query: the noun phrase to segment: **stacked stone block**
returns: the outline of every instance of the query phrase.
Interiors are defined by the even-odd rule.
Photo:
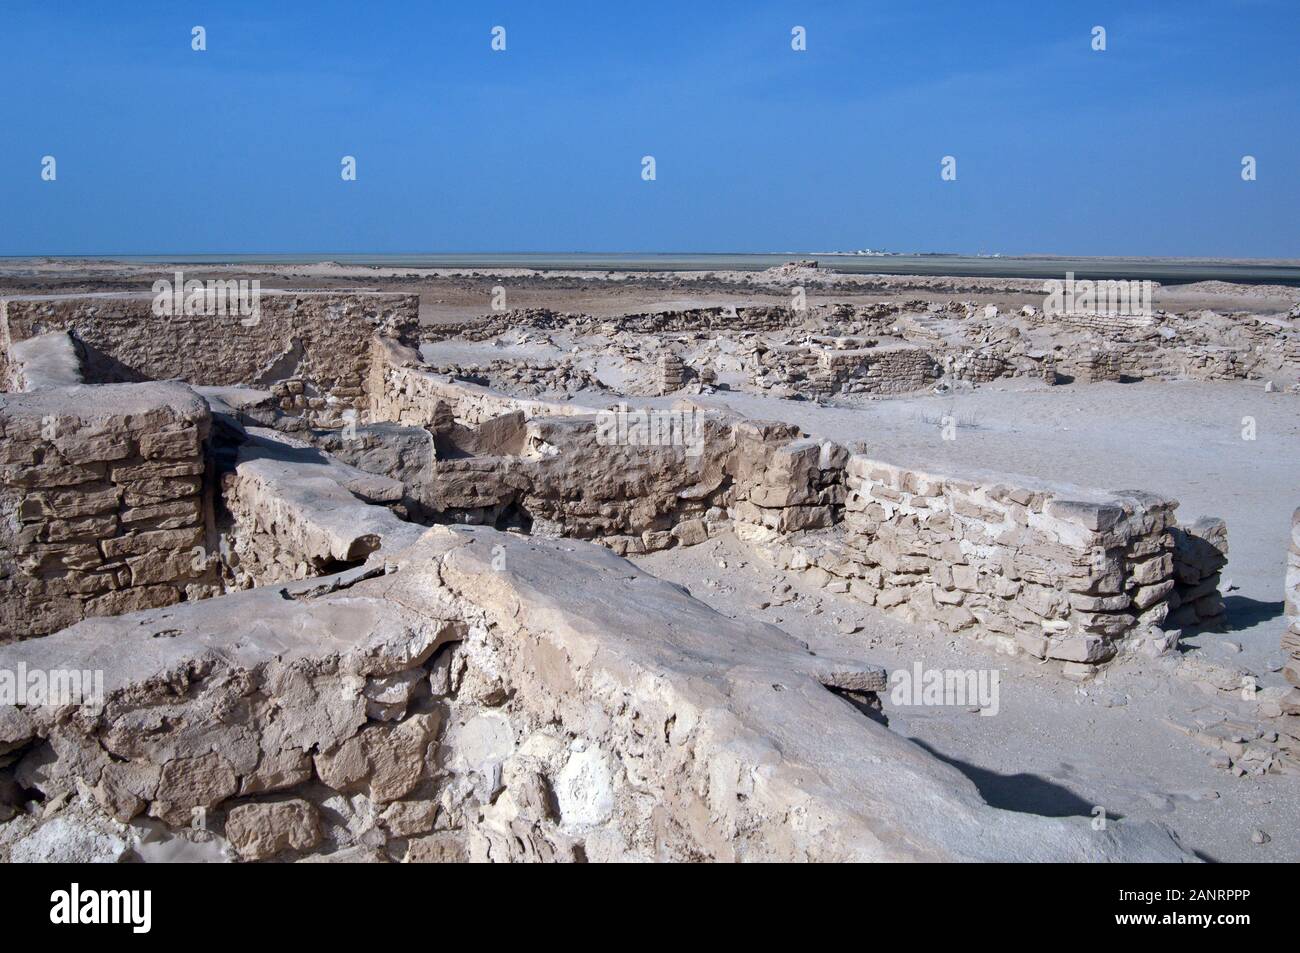
[[[1118,349],[1096,349],[1083,354],[1071,368],[1072,374],[1080,383],[1120,382],[1123,375],[1123,363],[1121,353]]]
[[[976,383],[988,383],[1007,375],[1012,370],[1001,350],[990,347],[968,350],[960,355],[952,363],[952,375],[958,379]]]
[[[932,475],[854,456],[847,465],[846,550],[867,585],[853,588],[854,593],[888,609],[906,604],[918,618],[937,621],[954,631],[976,626],[981,632],[1010,636],[1029,654],[1075,663],[1099,663],[1114,656],[1120,639],[1142,625],[1158,625],[1166,610],[1162,606],[1173,587],[1173,501],[1138,492],[1100,501],[1071,501],[1047,490],[974,482]]]
[[[173,382],[135,385],[77,386],[0,397],[0,642],[47,634],[87,617],[119,614],[213,594],[214,572],[207,563],[204,442],[211,422],[206,403],[185,386]]]
[[[1180,628],[1190,627],[1207,628],[1221,627],[1225,620],[1225,606],[1219,590],[1222,568],[1227,565],[1228,547],[1226,523],[1220,518],[1203,517],[1186,528],[1176,527],[1171,530],[1175,545],[1173,556],[1175,575],[1167,603],[1169,609],[1168,626]]]
[[[768,541],[773,534],[782,535],[801,531],[830,528],[840,521],[845,497],[844,466],[849,451],[834,442],[798,438],[799,431],[791,425],[781,423],[745,421],[734,426],[736,448],[732,461],[734,499],[729,511],[740,537],[752,542]]]
[[[804,439],[784,424],[737,423],[734,500],[730,512],[737,534],[776,566],[813,573],[817,582],[908,619],[937,623],[950,632],[968,632],[1005,649],[1059,660],[1079,675],[1114,656],[1126,642],[1157,634],[1174,609],[1187,608],[1200,624],[1217,622],[1223,610],[1217,587],[1226,552],[1226,531],[1221,520],[1206,519],[1183,529],[1174,524],[1176,502],[1134,490],[1086,501],[1070,500],[1058,491],[938,476],[881,462],[827,443]]]
[[[815,396],[823,396],[838,393],[896,394],[913,392],[927,387],[941,376],[941,367],[928,351],[920,348],[897,345],[887,345],[853,350],[802,346],[768,348],[755,356],[754,383],[758,387],[791,386]]]
[[[685,367],[680,357],[669,352],[660,356],[656,369],[656,381],[659,394],[666,395],[674,393],[684,386],[686,376]]]

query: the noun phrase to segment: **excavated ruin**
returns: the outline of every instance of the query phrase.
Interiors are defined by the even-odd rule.
[[[1131,378],[1264,379],[1296,391],[1300,338],[1295,322],[1162,314],[1131,320],[998,313],[958,303],[685,310],[605,318],[527,310],[421,329],[416,295],[369,292],[266,292],[258,315],[157,316],[144,294],[9,298],[0,303],[0,673],[25,673],[26,700],[0,704],[0,859],[487,860],[1194,860],[1160,825],[1045,816],[992,808],[958,769],[889,728],[879,702],[888,673],[868,659],[825,657],[775,625],[727,616],[623,558],[701,544],[729,532],[761,560],[829,591],[1006,654],[1039,658],[1052,678],[1087,679],[1119,657],[1170,653],[1182,633],[1223,625],[1229,526],[1214,517],[1177,521],[1175,501],[1151,492],[1060,485],[1005,473],[947,472],[717,409],[694,398],[732,389],[814,401],[853,401],[1023,377],[1062,386]],[[1300,767],[1300,688],[1275,698],[1267,771]],[[1300,510],[1288,570],[1288,613],[1300,615]],[[67,700],[67,673],[96,673],[102,691]],[[1300,621],[1282,643],[1300,659]]]

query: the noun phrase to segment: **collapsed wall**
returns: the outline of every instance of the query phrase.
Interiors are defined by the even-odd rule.
[[[439,528],[382,566],[115,620],[89,620],[46,639],[0,648],[0,669],[103,668],[104,697],[97,704],[0,709],[0,844],[0,860],[41,859],[60,849],[82,860],[151,859],[193,853],[250,860],[925,860],[1175,861],[1192,859],[1162,827],[1118,821],[1096,831],[1088,817],[1050,818],[990,808],[967,777],[861,711],[886,682],[881,669],[816,655],[772,625],[731,620],[599,546],[531,539],[485,529]],[[20,813],[2,796],[19,789],[44,799],[44,814]]]
[[[211,422],[206,404],[186,386],[170,382],[135,385],[70,386],[0,397],[0,642],[46,634],[86,618],[166,605],[211,594],[215,577],[208,559],[205,519],[209,502],[203,446]]]
[[[232,306],[219,312],[206,305],[157,310],[154,294],[125,293],[0,298],[0,340],[6,360],[13,344],[50,332],[68,332],[82,351],[85,379],[91,383],[134,382],[177,378],[193,385],[267,384],[292,377],[305,383],[296,405],[301,413],[337,420],[346,409],[364,410],[370,357],[370,336],[378,333],[412,344],[418,336],[418,295],[393,293],[259,290],[254,313],[247,314]]]

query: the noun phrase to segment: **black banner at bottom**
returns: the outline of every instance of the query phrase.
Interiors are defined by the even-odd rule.
[[[786,868],[737,871],[634,870],[625,866],[588,882],[584,870],[552,871],[544,882],[531,881],[537,872],[468,866],[328,865],[218,865],[10,866],[2,872],[6,939],[16,945],[30,933],[80,942],[106,940],[124,944],[185,938],[266,942],[282,935],[297,941],[339,941],[341,932],[358,927],[397,943],[408,930],[413,940],[428,939],[430,915],[444,921],[473,904],[475,921],[499,905],[507,923],[526,928],[531,906],[542,923],[598,917],[604,922],[624,917],[643,934],[648,917],[667,928],[685,914],[728,930],[762,925],[775,916],[809,918],[879,938],[895,929],[914,938],[922,915],[926,940],[965,937],[995,921],[997,938],[1043,937],[1042,927],[1073,938],[1114,933],[1168,934],[1183,940],[1194,931],[1225,941],[1261,927],[1277,929],[1290,921],[1285,868],[1241,865],[1134,866],[999,865],[983,869],[958,865],[881,866],[813,872]],[[683,878],[705,877],[713,890],[694,889],[682,891]]]

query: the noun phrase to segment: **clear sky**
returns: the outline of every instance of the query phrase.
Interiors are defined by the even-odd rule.
[[[1300,4],[1293,0],[1069,2],[760,2],[370,2],[3,1],[0,5],[0,255],[482,251],[821,251],[865,248],[920,251],[1300,258]],[[356,157],[356,181],[340,178],[343,155]],[[941,159],[956,157],[956,181],[941,180]],[[207,50],[191,50],[193,26],[205,26]],[[806,27],[807,51],[790,48],[795,25]],[[644,155],[656,157],[656,180],[641,179]],[[489,47],[497,24],[506,28],[506,51]],[[1241,179],[1245,155],[1256,158],[1257,180]],[[1106,51],[1091,49],[1096,25],[1106,27]],[[57,160],[55,181],[40,177],[47,154]]]

